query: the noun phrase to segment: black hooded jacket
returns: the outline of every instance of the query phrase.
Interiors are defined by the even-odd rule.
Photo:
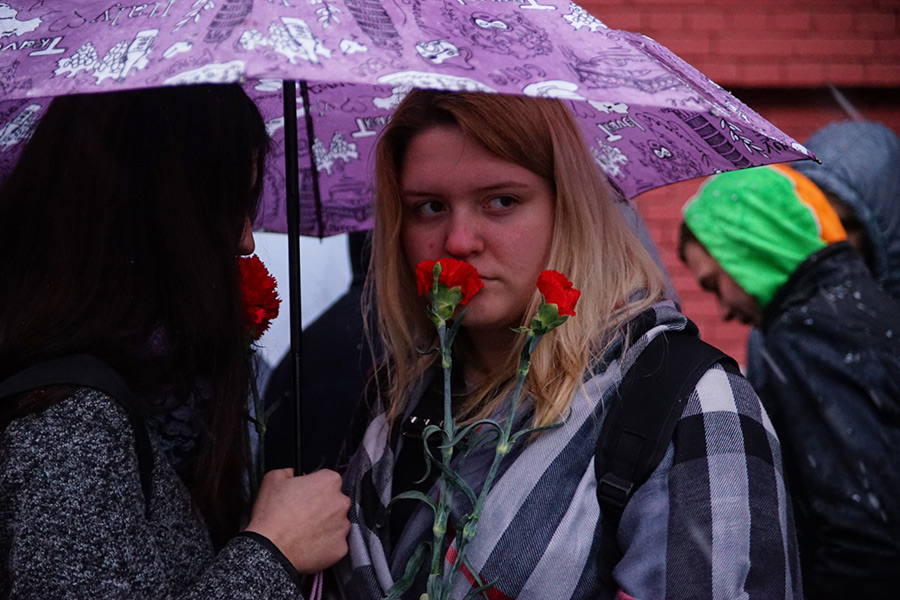
[[[879,592],[895,594],[900,584],[900,465],[897,452],[900,447],[900,305],[872,280],[860,256],[845,242],[840,242],[814,253],[796,270],[767,307],[762,327],[763,337],[757,369],[749,377],[767,409],[783,445],[785,463],[794,501],[805,589],[809,598],[850,597],[888,597]]]

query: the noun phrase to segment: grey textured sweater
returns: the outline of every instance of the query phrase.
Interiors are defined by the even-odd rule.
[[[112,399],[100,392],[81,387],[65,400],[41,412],[12,421],[0,439],[0,597],[20,599],[42,598],[243,599],[267,599],[298,598],[300,590],[280,561],[284,558],[258,538],[236,536],[215,556],[206,527],[193,506],[187,490],[154,442],[150,513],[146,516],[133,433],[124,410]]]

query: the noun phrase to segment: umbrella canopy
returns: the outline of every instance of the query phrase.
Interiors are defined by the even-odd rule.
[[[612,29],[569,0],[524,0],[517,2],[462,2],[455,0],[411,0],[403,4],[376,0],[324,0],[303,3],[242,0],[161,0],[131,5],[100,0],[72,0],[56,3],[11,0],[0,5],[0,152],[0,170],[12,163],[18,146],[51,96],[206,82],[242,82],[261,107],[276,142],[284,136],[281,79],[307,83],[313,135],[309,144],[307,127],[299,127],[301,233],[322,236],[368,228],[372,148],[376,135],[411,86],[566,98],[598,163],[626,198],[655,187],[712,173],[810,157],[805,149],[741,102],[653,40],[642,35]],[[268,174],[258,228],[287,232],[283,162],[275,156]]]

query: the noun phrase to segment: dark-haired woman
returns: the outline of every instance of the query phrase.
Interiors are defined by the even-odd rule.
[[[88,597],[93,598],[297,598],[300,573],[313,573],[337,561],[346,551],[348,499],[340,493],[340,477],[329,470],[295,478],[288,469],[267,473],[251,510],[247,485],[248,460],[247,399],[252,383],[249,348],[240,305],[238,255],[254,251],[250,220],[255,211],[268,140],[260,113],[239,87],[209,85],[58,98],[51,104],[0,193],[0,235],[6,250],[0,254],[0,381],[74,355],[91,355],[119,376],[137,402],[81,385],[48,385],[0,399],[0,596],[16,598]],[[142,486],[141,428],[149,431],[150,485]]]

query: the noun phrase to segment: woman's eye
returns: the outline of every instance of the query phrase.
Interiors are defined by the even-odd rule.
[[[511,207],[515,205],[518,201],[514,197],[508,196],[498,196],[490,199],[489,203],[492,208],[499,209],[506,209]]]
[[[441,212],[444,208],[443,204],[437,201],[426,201],[428,202],[423,202],[416,206],[416,214],[423,216],[429,216]]]

